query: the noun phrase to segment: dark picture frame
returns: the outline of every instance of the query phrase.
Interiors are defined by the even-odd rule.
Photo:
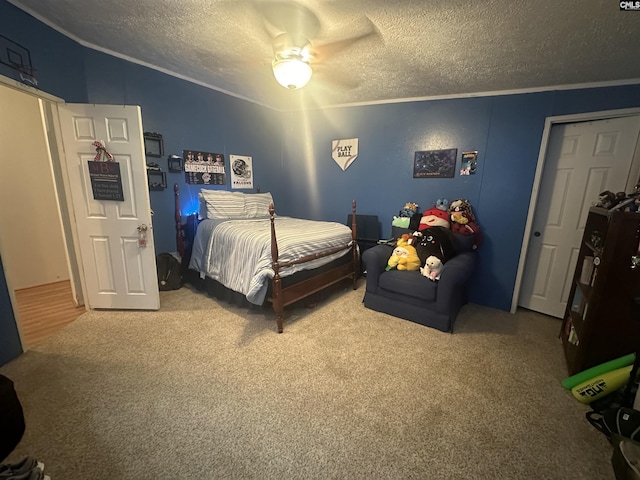
[[[183,171],[183,159],[180,157],[176,155],[170,155],[168,158],[168,168],[169,172],[173,172],[174,173]]]
[[[148,168],[147,172],[149,188],[150,191],[164,190],[167,186],[166,173],[162,171],[158,170],[149,170]]]
[[[199,150],[183,150],[183,166],[185,174],[185,183],[190,184],[221,185],[226,185],[225,161],[224,154],[220,153],[197,151]]]
[[[162,135],[157,133],[145,132],[144,137],[145,155],[149,157],[162,157],[164,154],[163,143],[163,139]]]
[[[471,151],[467,152],[463,152],[461,156],[461,162],[460,175],[472,175],[476,173],[477,169],[477,163],[478,151]]]
[[[421,151],[416,151],[414,157],[413,178],[453,178],[455,175],[455,168],[457,157],[457,148],[448,149]]]

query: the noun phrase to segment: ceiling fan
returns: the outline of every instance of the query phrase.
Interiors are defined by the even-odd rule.
[[[378,37],[380,33],[368,17],[364,16],[362,23],[366,24],[358,34],[342,39],[327,43],[317,45],[312,42],[317,36],[321,29],[319,17],[303,4],[290,0],[266,0],[264,1],[254,1],[253,4],[260,17],[265,30],[271,41],[274,57],[271,63],[274,75],[279,84],[286,88],[293,90],[301,88],[307,84],[311,78],[314,67],[356,43],[368,38]],[[332,77],[331,81],[348,85],[338,79]]]

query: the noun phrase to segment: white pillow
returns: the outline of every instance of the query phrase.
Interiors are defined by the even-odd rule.
[[[239,192],[231,192],[223,190],[213,190],[201,189],[200,196],[204,202],[206,209],[206,218],[215,219],[248,218],[245,209],[245,195]]]
[[[269,218],[269,205],[273,202],[272,195],[268,193],[252,194],[245,194],[245,210],[248,218]]]

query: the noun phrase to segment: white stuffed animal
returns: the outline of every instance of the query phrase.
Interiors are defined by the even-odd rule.
[[[421,274],[426,277],[433,281],[439,280],[442,267],[442,262],[438,257],[430,256],[426,259],[425,266],[420,268]]]

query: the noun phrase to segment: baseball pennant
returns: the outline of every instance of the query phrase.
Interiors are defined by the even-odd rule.
[[[337,164],[341,167],[344,172],[356,159],[358,155],[358,138],[354,138],[352,139],[332,140],[332,157]]]

